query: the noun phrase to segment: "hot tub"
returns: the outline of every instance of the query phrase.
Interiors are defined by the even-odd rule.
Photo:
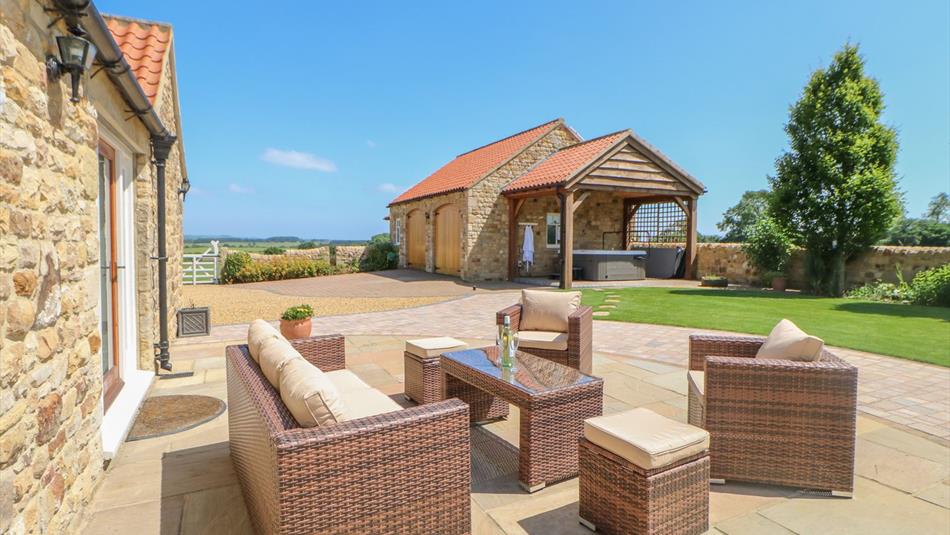
[[[584,280],[602,281],[609,280],[641,280],[646,278],[646,272],[645,267],[648,254],[644,251],[630,250],[574,250],[573,255],[573,265],[577,268],[582,268]]]

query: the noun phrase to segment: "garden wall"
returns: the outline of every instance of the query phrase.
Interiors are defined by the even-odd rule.
[[[846,286],[853,287],[876,281],[897,282],[897,270],[899,265],[904,279],[909,282],[920,271],[950,263],[950,247],[925,247],[875,246],[848,263],[846,270]],[[728,243],[700,243],[697,250],[699,276],[708,275],[722,275],[727,277],[730,283],[756,286],[761,284],[756,271],[749,262],[741,248],[742,244]],[[793,254],[789,275],[789,286],[793,288],[802,288],[805,284],[803,260],[804,252],[797,249]]]

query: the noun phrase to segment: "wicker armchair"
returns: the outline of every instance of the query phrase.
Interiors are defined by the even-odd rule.
[[[227,382],[229,406],[230,452],[252,524],[260,534],[361,533],[444,533],[461,534],[470,532],[470,459],[468,405],[455,399],[316,428],[300,428],[243,344],[226,347]],[[326,372],[346,367],[343,336],[323,336],[291,342],[303,357]]]
[[[703,427],[710,433],[711,478],[791,486],[849,496],[853,493],[856,432],[857,368],[826,350],[816,362],[806,362],[752,358],[766,338],[693,335],[690,339],[690,370],[704,371],[704,389],[690,387],[690,422]]]
[[[592,308],[588,306],[579,306],[575,312],[568,317],[568,347],[566,351],[520,347],[519,350],[528,353],[574,368],[586,374],[590,374],[592,370]],[[496,323],[501,326],[505,315],[510,316],[511,327],[518,331],[523,304],[515,304],[496,313]]]

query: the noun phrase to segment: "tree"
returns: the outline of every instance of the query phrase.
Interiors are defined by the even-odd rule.
[[[950,195],[944,192],[942,192],[932,198],[924,215],[924,219],[930,220],[939,223],[950,224]]]
[[[742,243],[748,240],[751,229],[765,214],[768,208],[768,202],[769,192],[765,190],[744,191],[738,203],[725,211],[722,220],[717,224],[717,228],[724,233],[722,242]]]
[[[818,294],[841,295],[844,289],[844,266],[849,259],[882,238],[901,211],[894,167],[898,145],[896,132],[879,121],[884,107],[882,93],[876,81],[864,75],[864,64],[857,47],[849,44],[836,54],[830,65],[813,73],[798,102],[792,106],[785,130],[789,137],[790,149],[776,161],[776,176],[768,178],[773,191],[769,200],[770,214],[796,244],[806,250],[806,274],[813,290]]]

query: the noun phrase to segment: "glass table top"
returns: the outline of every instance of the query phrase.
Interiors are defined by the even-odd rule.
[[[541,393],[577,385],[598,381],[599,379],[582,373],[575,369],[517,350],[514,369],[501,369],[499,352],[496,346],[444,353],[441,358],[450,360],[517,387],[529,393]]]

